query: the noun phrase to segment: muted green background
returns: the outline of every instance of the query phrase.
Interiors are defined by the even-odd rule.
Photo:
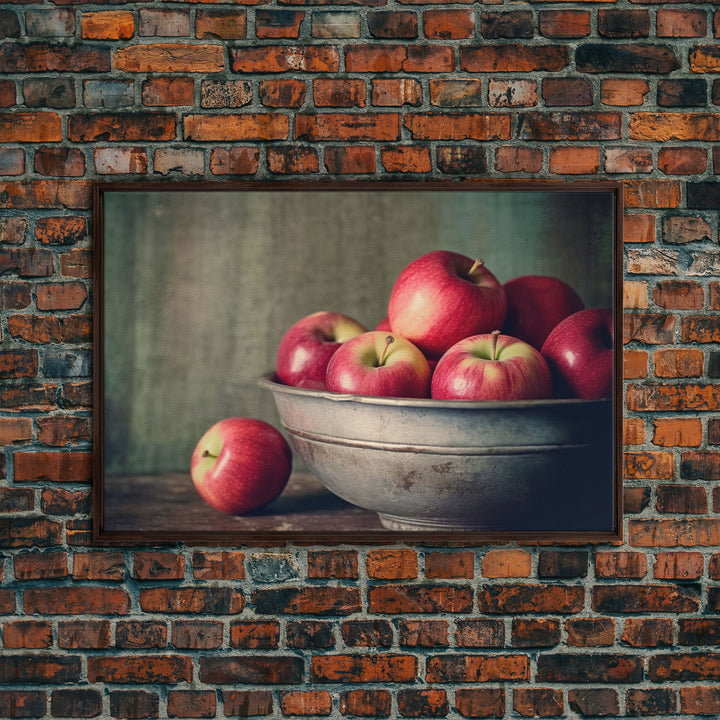
[[[358,191],[298,190],[104,191],[104,432],[106,473],[185,472],[196,441],[213,422],[232,415],[260,417],[280,427],[271,396],[256,386],[257,377],[273,368],[278,341],[292,322],[319,309],[347,313],[371,329],[384,315],[393,280],[413,258],[440,247],[481,258],[502,283],[521,274],[548,274],[567,280],[579,293],[587,306],[611,306],[613,295],[614,206],[611,193],[472,190],[424,191]]]

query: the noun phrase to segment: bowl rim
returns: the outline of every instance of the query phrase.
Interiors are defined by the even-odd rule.
[[[429,398],[409,398],[372,396],[331,392],[327,390],[310,389],[287,385],[279,382],[274,371],[268,371],[257,380],[259,386],[275,393],[301,397],[323,399],[334,402],[414,408],[422,408],[478,410],[503,409],[582,407],[609,405],[614,401],[611,397],[591,400],[576,398],[556,398],[529,400],[474,401],[466,400],[441,400]]]

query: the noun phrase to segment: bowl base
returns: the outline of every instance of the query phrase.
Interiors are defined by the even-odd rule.
[[[482,522],[469,522],[460,520],[444,519],[424,519],[405,517],[384,513],[377,513],[381,524],[386,529],[397,531],[472,531],[493,530],[494,528],[487,524]]]

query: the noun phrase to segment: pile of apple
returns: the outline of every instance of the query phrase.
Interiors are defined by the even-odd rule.
[[[566,282],[549,276],[525,275],[501,284],[483,263],[451,251],[433,251],[414,260],[399,275],[391,291],[387,316],[372,331],[343,313],[318,311],[294,323],[283,336],[277,350],[276,377],[284,385],[361,395],[458,400],[522,400],[561,397],[596,399],[611,395],[613,374],[613,324],[609,308],[584,308],[581,298]],[[280,432],[266,422],[250,418],[227,418],[216,423],[200,439],[191,458],[191,475],[198,493],[208,504],[228,514],[242,515],[263,507],[281,495],[291,474],[292,450]]]
[[[613,319],[609,308],[587,308],[572,286],[552,276],[525,275],[501,284],[482,262],[451,251],[437,250],[415,259],[398,275],[389,297],[387,316],[370,332],[359,322],[339,312],[319,311],[299,320],[284,334],[277,351],[276,375],[279,382],[293,386],[361,395],[450,400],[522,400],[568,397],[596,399],[611,395],[613,372]]]

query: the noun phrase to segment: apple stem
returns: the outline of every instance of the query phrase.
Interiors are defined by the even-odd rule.
[[[385,339],[385,343],[386,343],[379,360],[379,366],[383,366],[389,346],[394,343],[395,339],[392,335],[388,335]]]
[[[492,359],[493,361],[497,360],[497,341],[501,331],[500,330],[496,330],[491,333],[492,335]]]
[[[482,260],[483,259],[477,258],[472,265],[468,273],[468,276],[472,276],[472,275],[477,268],[484,265],[484,261]]]
[[[210,457],[217,458],[217,455],[212,454],[210,451],[206,450],[202,453],[201,457]]]

